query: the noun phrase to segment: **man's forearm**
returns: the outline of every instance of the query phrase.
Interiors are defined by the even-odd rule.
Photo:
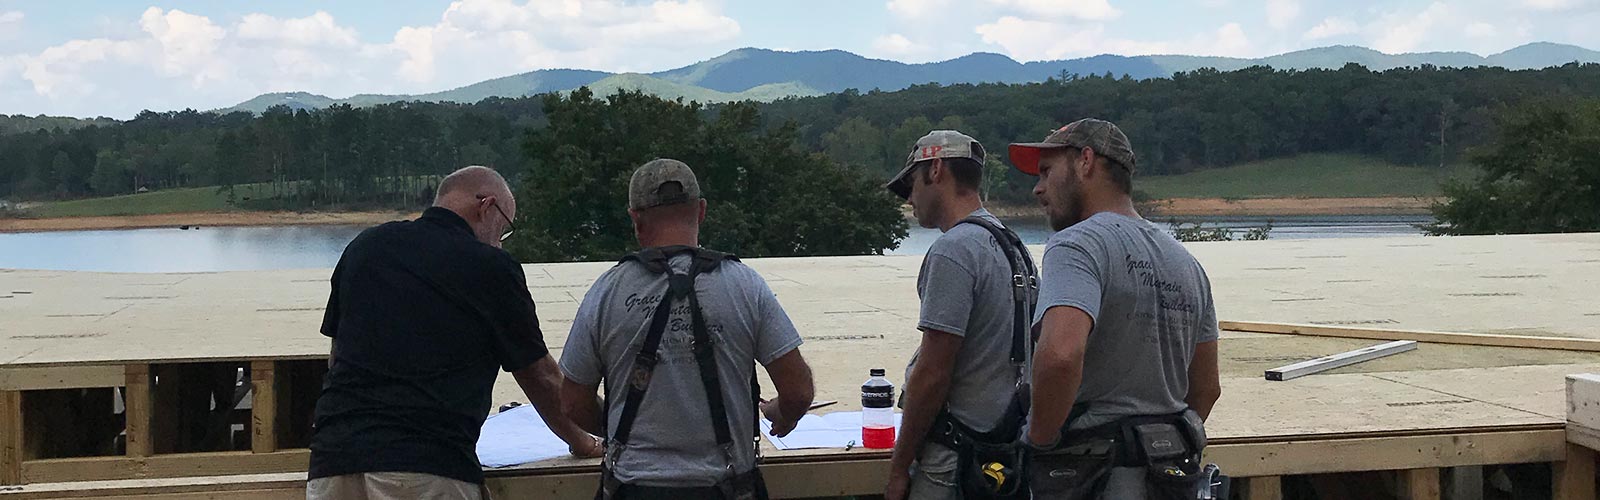
[[[908,469],[919,453],[925,438],[931,429],[934,421],[948,394],[950,382],[950,366],[933,366],[933,363],[922,363],[914,366],[903,393],[904,401],[900,431],[892,456],[891,465],[893,471],[903,471]]]
[[[589,439],[589,433],[580,427],[563,412],[560,394],[560,374],[553,361],[547,356],[527,367],[514,373],[515,378],[526,396],[549,428],[559,437],[570,445],[575,445]]]
[[[1034,367],[1031,393],[1032,407],[1029,417],[1030,438],[1036,444],[1045,445],[1050,444],[1034,438],[1057,438],[1061,429],[1069,416],[1081,383],[1082,373],[1082,364],[1076,361],[1044,358],[1037,358]]]

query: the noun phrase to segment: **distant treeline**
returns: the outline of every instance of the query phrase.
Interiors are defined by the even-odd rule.
[[[978,138],[1001,158],[1007,142],[1040,140],[1051,129],[1078,117],[1095,116],[1119,122],[1135,144],[1141,175],[1175,174],[1268,158],[1327,152],[1363,154],[1402,164],[1435,166],[1462,162],[1464,152],[1497,136],[1496,118],[1506,109],[1526,102],[1600,96],[1600,64],[1570,65],[1539,70],[1420,68],[1373,72],[1352,64],[1338,70],[1277,71],[1263,66],[1228,72],[1199,70],[1157,80],[1069,75],[1035,84],[925,85],[894,92],[854,91],[757,105],[766,129],[794,122],[802,146],[885,176],[901,164],[911,143],[932,128],[957,128]],[[0,199],[43,199],[122,194],[147,189],[270,183],[294,206],[366,202],[412,203],[413,197],[393,194],[394,179],[426,179],[466,164],[485,164],[518,176],[532,164],[521,147],[528,129],[546,126],[541,97],[492,98],[475,104],[403,103],[361,108],[342,106],[310,111],[276,107],[265,113],[144,112],[129,121],[53,123],[22,117],[0,117]],[[1025,182],[1011,182],[1013,195],[1025,192]],[[712,117],[725,107],[712,105],[701,111]]]

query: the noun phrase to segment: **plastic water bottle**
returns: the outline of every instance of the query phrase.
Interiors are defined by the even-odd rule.
[[[896,434],[893,409],[894,387],[885,377],[885,370],[880,368],[870,369],[870,378],[862,385],[862,446],[871,449],[888,449],[894,447]]]

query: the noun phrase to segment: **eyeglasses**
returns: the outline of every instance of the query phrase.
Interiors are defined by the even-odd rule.
[[[493,200],[491,204],[502,217],[506,220],[507,224],[506,229],[499,239],[499,241],[503,242],[509,238],[515,231],[514,222],[498,204],[498,200]],[[488,197],[480,195],[476,197],[480,200],[484,200]]]

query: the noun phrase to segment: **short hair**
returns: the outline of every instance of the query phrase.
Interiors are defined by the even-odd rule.
[[[982,164],[970,158],[940,158],[954,181],[959,191],[970,192],[979,190],[982,182],[983,170]],[[933,160],[925,160],[920,167],[922,179],[926,182],[931,176],[930,170]]]
[[[473,191],[469,194],[475,195],[484,190],[499,190],[503,185],[508,194],[510,190],[509,184],[503,176],[492,168],[480,166],[469,166],[457,170],[443,178],[438,186],[435,201],[437,203],[456,191]]]

